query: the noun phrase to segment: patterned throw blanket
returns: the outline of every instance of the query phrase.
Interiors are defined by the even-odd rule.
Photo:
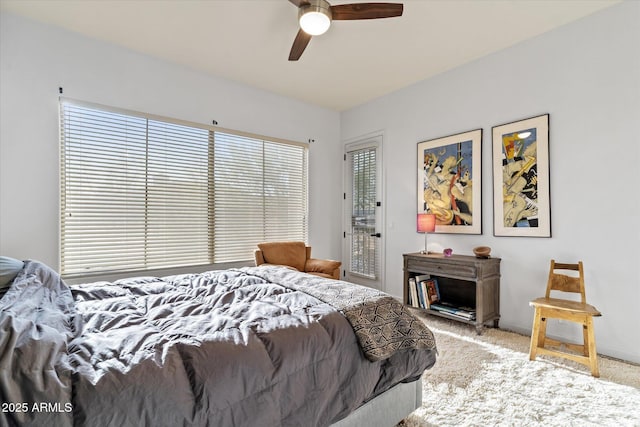
[[[389,295],[372,288],[306,274],[280,267],[244,267],[240,271],[260,277],[272,283],[276,283],[294,290],[306,293],[328,304],[343,313],[352,326],[365,356],[371,361],[385,360],[396,352],[406,349],[423,349],[436,350],[436,345],[433,333],[401,303]],[[305,276],[301,281],[301,275]]]

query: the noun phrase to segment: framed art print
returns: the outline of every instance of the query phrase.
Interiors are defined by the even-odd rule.
[[[481,177],[481,162],[482,128],[466,132],[417,143],[417,213],[434,213],[436,218],[436,233],[481,234],[482,228],[481,214],[482,210],[481,201],[482,182]]]
[[[492,127],[494,226],[494,236],[551,237],[550,185],[549,178],[549,114]]]

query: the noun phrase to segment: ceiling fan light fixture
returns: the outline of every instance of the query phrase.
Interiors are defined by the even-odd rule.
[[[310,35],[315,36],[325,33],[329,28],[331,24],[331,13],[330,4],[324,0],[314,1],[309,4],[304,6],[299,9],[299,22],[301,29]]]

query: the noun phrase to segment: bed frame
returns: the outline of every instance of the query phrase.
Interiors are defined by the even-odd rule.
[[[357,409],[345,418],[331,425],[331,427],[392,427],[422,405],[422,380],[420,379],[411,383],[400,383],[382,394],[369,401]]]

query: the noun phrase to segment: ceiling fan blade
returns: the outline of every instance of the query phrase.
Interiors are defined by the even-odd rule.
[[[397,3],[356,3],[352,4],[347,4],[331,6],[332,18],[334,20],[350,20],[373,19],[395,17],[401,16],[403,12],[403,4]]]
[[[297,7],[301,7],[303,5],[308,4],[310,3],[306,0],[288,0]]]
[[[310,41],[312,36],[308,34],[301,29],[300,29],[297,34],[292,46],[289,56],[289,61],[297,61],[300,57],[304,51]]]

